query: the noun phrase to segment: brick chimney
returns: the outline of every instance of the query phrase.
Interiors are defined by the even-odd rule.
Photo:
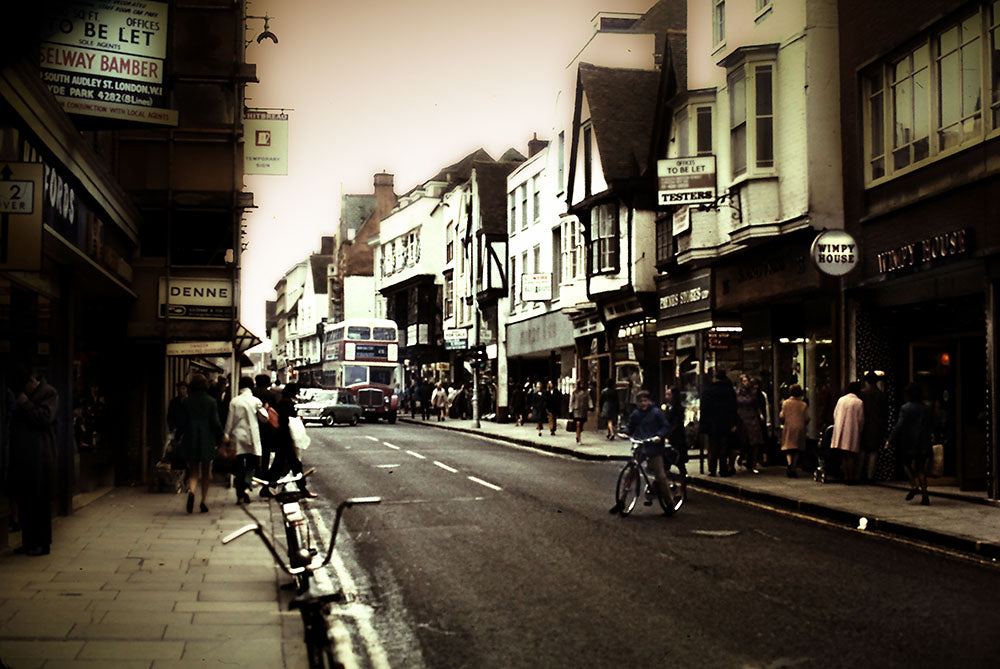
[[[321,236],[321,244],[320,255],[330,255],[334,254],[335,249],[334,242],[335,238],[332,236]]]
[[[548,140],[541,140],[537,138],[537,133],[533,133],[533,138],[528,143],[528,157],[530,158],[538,153],[548,145]]]
[[[376,201],[375,212],[375,217],[380,221],[388,215],[397,202],[397,196],[394,192],[394,175],[383,172],[374,174],[374,192]]]

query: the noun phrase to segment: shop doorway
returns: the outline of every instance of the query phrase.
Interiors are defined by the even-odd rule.
[[[943,475],[931,480],[938,485],[957,485],[963,490],[984,490],[986,482],[986,452],[985,343],[982,336],[962,335],[920,340],[911,343],[909,351],[909,380],[922,388],[924,401],[931,409],[933,418],[932,443],[943,445]]]

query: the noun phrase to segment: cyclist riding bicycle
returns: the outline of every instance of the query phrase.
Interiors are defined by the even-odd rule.
[[[649,391],[642,390],[636,394],[637,407],[631,415],[628,421],[626,432],[631,438],[641,440],[653,440],[643,446],[643,455],[648,459],[648,468],[653,472],[658,493],[666,497],[671,508],[677,507],[677,503],[669,485],[666,472],[666,457],[669,446],[665,443],[671,427],[664,413],[652,403]],[[618,512],[617,504],[610,511]],[[645,505],[650,505],[652,501],[647,501]]]

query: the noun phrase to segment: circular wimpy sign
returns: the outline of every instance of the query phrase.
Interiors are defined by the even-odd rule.
[[[814,262],[820,271],[828,275],[839,276],[846,274],[856,267],[858,263],[858,245],[852,236],[843,230],[828,230],[819,234],[812,243],[810,254]]]

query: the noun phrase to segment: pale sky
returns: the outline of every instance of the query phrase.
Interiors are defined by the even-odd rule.
[[[259,83],[247,86],[247,106],[294,109],[289,115],[289,176],[246,176],[258,209],[247,216],[249,249],[242,256],[242,323],[264,339],[264,301],[274,297],[273,287],[287,269],[318,249],[321,235],[336,235],[341,193],[371,193],[373,174],[383,170],[395,175],[395,192],[402,194],[481,146],[496,159],[510,146],[524,153],[534,131],[544,140],[552,126],[556,95],[566,67],[592,35],[591,20],[598,11],[643,12],[656,2],[647,0],[249,0],[248,15],[273,15],[269,27],[280,42],[250,43],[246,61],[257,64]],[[248,39],[254,39],[263,28],[263,21],[248,20]]]

